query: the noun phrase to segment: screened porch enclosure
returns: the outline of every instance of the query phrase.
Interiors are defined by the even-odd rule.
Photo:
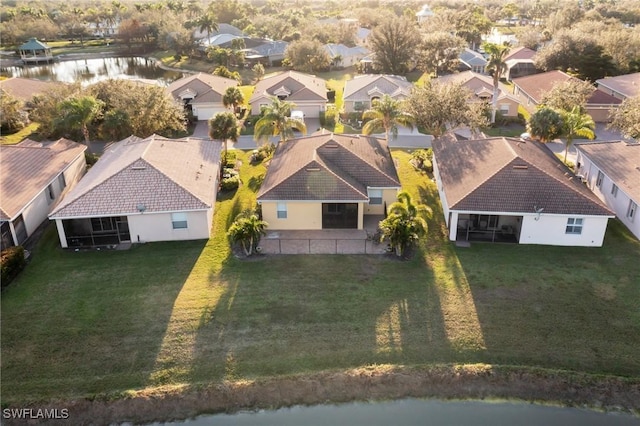
[[[358,203],[322,203],[322,229],[358,229]]]
[[[107,217],[62,220],[68,247],[77,247],[102,246],[118,244],[131,241],[128,222],[126,215],[116,217]]]
[[[499,242],[518,243],[519,241],[522,224],[522,216],[495,215],[473,214],[458,214],[456,240],[461,241],[476,241]]]

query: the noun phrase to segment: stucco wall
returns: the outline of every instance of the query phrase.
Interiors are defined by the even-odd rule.
[[[274,230],[303,230],[322,229],[322,203],[316,202],[287,202],[287,219],[281,219],[277,218],[277,202],[262,202],[262,213],[263,219],[269,224],[268,228]]]
[[[382,204],[375,204],[371,205],[366,203],[365,202],[363,211],[365,215],[382,215],[385,213],[384,210],[385,204],[387,207],[397,200],[398,189],[382,189]]]
[[[184,240],[209,239],[211,225],[207,211],[192,211],[187,213],[187,229],[173,229],[172,224],[172,217],[171,213],[146,213],[127,216],[130,232],[132,242],[143,242],[166,241]]]
[[[605,174],[601,186],[597,188],[596,184],[599,168],[594,164],[578,150],[577,161],[582,166],[577,172],[585,177],[588,186],[596,196],[598,196],[608,207],[614,211],[618,219],[640,240],[640,212],[636,213],[635,221],[631,221],[627,216],[630,200],[630,196],[619,187],[616,196],[611,193],[613,182],[611,178]],[[640,204],[640,200],[634,200],[638,206]]]
[[[523,220],[520,237],[520,244],[538,244],[564,246],[587,246],[598,247],[602,246],[607,225],[608,217],[596,217],[551,215],[542,213],[539,218],[539,220],[535,220],[536,216],[535,214],[523,216]],[[566,234],[567,218],[569,217],[583,218],[583,222],[582,233],[578,235],[574,234]]]

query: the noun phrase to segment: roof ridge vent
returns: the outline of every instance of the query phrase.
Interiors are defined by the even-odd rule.
[[[513,169],[520,170],[524,170],[528,169],[528,165],[524,164],[515,164],[517,165],[513,165]]]

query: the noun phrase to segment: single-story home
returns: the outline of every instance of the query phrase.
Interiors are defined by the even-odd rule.
[[[0,220],[2,232],[2,248],[22,244],[47,218],[50,211],[60,200],[63,194],[77,182],[86,170],[85,156],[86,146],[66,139],[60,139],[54,142],[38,142],[27,139],[16,145],[0,145]]]
[[[488,62],[481,53],[475,51],[468,48],[466,48],[459,54],[459,62],[460,60],[459,69],[461,71],[470,70],[478,73],[485,74]]]
[[[278,145],[257,197],[258,202],[262,208],[262,215],[271,230],[363,229],[365,215],[375,215],[382,219],[388,205],[395,202],[401,185],[388,147],[384,139],[358,135],[336,134],[325,132],[319,132],[313,135],[287,141]]]
[[[294,71],[287,71],[266,77],[257,83],[253,95],[249,101],[251,108],[251,114],[255,115],[259,115],[262,107],[270,104],[273,97],[292,102],[296,105],[295,109],[303,112],[306,117],[314,118],[318,118],[321,112],[325,112],[327,101],[327,89],[325,80],[315,76]]]
[[[122,243],[205,239],[209,238],[217,192],[222,143],[215,141],[190,137],[178,139],[170,139],[155,135],[143,139],[133,136],[111,145],[85,176],[64,198],[48,217],[56,222],[62,248],[73,247],[115,245]]]
[[[636,237],[640,240],[640,219],[638,209],[640,202],[640,142],[615,141],[607,142],[576,143],[577,157],[576,166],[577,173],[594,193],[613,210],[618,218]]]
[[[534,74],[541,72],[541,70],[537,69],[534,64],[534,60],[536,53],[534,50],[524,47],[518,47],[511,50],[504,59],[507,69],[504,76],[507,80],[512,80],[516,78]]]
[[[371,52],[368,49],[362,46],[349,47],[343,44],[330,43],[323,46],[326,52],[327,52],[334,66],[345,68],[356,65]]]
[[[494,87],[493,82],[493,78],[486,75],[477,73],[472,71],[464,71],[464,72],[446,75],[438,77],[435,81],[444,84],[451,83],[460,84],[469,90],[474,96],[479,101],[490,103],[492,102]],[[509,92],[509,90],[504,84],[499,82],[498,85],[499,91],[497,107],[499,112],[506,117],[518,117],[518,112],[519,100]]]
[[[596,80],[596,82],[598,89],[619,99],[622,100],[640,95],[640,72],[612,77],[606,77],[602,79]]]
[[[41,94],[63,83],[20,77],[11,77],[4,80],[0,80],[0,88],[13,97],[23,102],[28,102],[32,100],[35,95]]]
[[[381,98],[384,95],[389,95],[392,99],[399,100],[406,99],[410,94],[413,87],[412,83],[402,76],[374,74],[359,75],[345,82],[345,86],[343,94],[345,112],[361,112],[371,108],[373,100]]]
[[[451,241],[483,241],[566,246],[602,246],[608,221],[614,214],[549,150],[538,142],[502,137],[471,140],[459,140],[449,135],[432,141],[434,173],[446,223]]]
[[[551,90],[555,85],[573,79],[578,79],[558,70],[554,70],[546,72],[513,79],[514,89],[514,95],[519,99],[522,106],[530,112],[534,113],[541,102],[544,94]],[[605,122],[609,121],[610,112],[613,108],[617,108],[621,102],[621,100],[599,89],[594,88],[593,94],[587,101],[586,111],[592,117],[595,122]]]
[[[193,116],[200,120],[207,120],[213,117],[216,113],[227,111],[222,101],[224,94],[228,87],[238,86],[239,82],[235,80],[209,74],[199,73],[194,75],[182,78],[170,84],[167,89],[173,98],[182,102],[187,110],[193,113]]]

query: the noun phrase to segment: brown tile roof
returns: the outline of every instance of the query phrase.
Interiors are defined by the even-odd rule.
[[[576,148],[584,153],[600,170],[614,181],[619,188],[636,201],[640,201],[640,143],[630,143],[622,141],[611,141],[607,142],[575,143]]]
[[[373,89],[377,89],[381,92],[395,98],[401,95],[408,97],[414,85],[403,77],[392,75],[359,75],[352,79],[346,81],[343,96],[345,100],[359,101],[364,100],[368,100],[372,97],[368,92]]]
[[[8,79],[0,81],[0,89],[2,89],[12,96],[23,101],[28,101],[32,99],[34,95],[40,94],[62,83],[37,80],[38,79],[31,79],[19,77],[13,77]]]
[[[285,100],[295,102],[296,100],[303,101],[327,101],[327,94],[326,81],[318,77],[293,71],[287,71],[263,79],[257,83],[250,102],[251,103],[258,99],[265,97],[273,96],[275,91],[283,87],[291,94]]]
[[[454,210],[471,211],[521,213],[534,212],[534,207],[543,208],[545,213],[592,215],[613,215],[611,211],[547,149],[539,143],[531,141],[527,142],[518,139],[497,137],[477,140],[456,141],[439,139],[433,141],[434,154],[449,207]]]
[[[509,53],[504,59],[505,63],[508,60],[526,60],[533,59],[537,53],[533,50],[525,47],[517,47],[519,48],[512,49]]]
[[[621,104],[622,100],[604,92],[600,89],[596,89],[592,95],[588,100],[587,103],[592,105],[596,104],[611,105],[616,105]]]
[[[342,200],[347,201],[368,200],[367,187],[400,187],[398,176],[386,142],[382,139],[356,135],[336,135],[328,133],[321,133],[310,136],[292,140],[279,144],[258,195],[258,200],[284,201],[289,200]]]
[[[138,212],[138,206],[143,204],[146,212],[165,212],[207,209],[213,207],[216,197],[221,149],[221,143],[197,138],[169,139],[156,135],[143,139],[133,136],[112,145],[79,183],[67,195],[52,213],[50,218],[59,218],[122,215]]]
[[[87,146],[65,139],[60,139],[54,142],[36,142],[28,139],[16,145],[0,145],[0,219],[5,220],[12,220],[63,171],[80,156],[84,155]]]
[[[228,87],[238,86],[240,84],[235,80],[209,74],[199,73],[194,75],[180,79],[170,84],[167,89],[169,93],[171,93],[174,98],[178,98],[181,92],[190,89],[196,93],[193,103],[199,103],[222,102],[222,98],[225,92]]]
[[[628,97],[632,97],[640,95],[640,72],[630,74],[613,77],[608,77],[601,79],[595,81],[600,86],[611,89]]]

